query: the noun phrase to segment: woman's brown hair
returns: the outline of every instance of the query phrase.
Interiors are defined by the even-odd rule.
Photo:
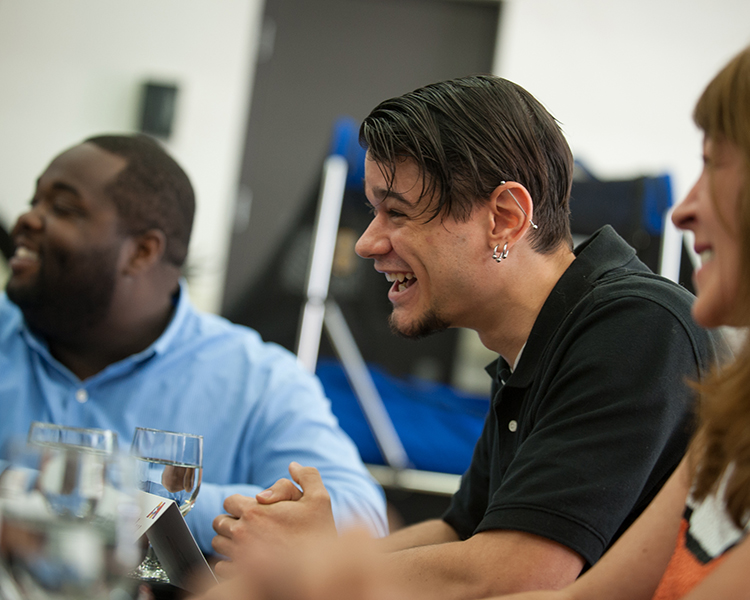
[[[717,492],[726,474],[726,486],[724,498],[729,515],[739,527],[743,527],[750,516],[750,338],[747,338],[733,363],[722,368],[697,387],[701,394],[701,425],[692,447],[692,463],[695,475],[694,497],[700,499]],[[740,278],[735,319],[739,323],[750,327],[750,46],[728,63],[709,84],[697,103],[694,113],[695,122],[709,140],[726,140],[739,148],[743,156],[744,184],[738,200],[737,229],[732,235],[737,236],[740,247]],[[735,215],[722,215],[726,219],[734,220]]]

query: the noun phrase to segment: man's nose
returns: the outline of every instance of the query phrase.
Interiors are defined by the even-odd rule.
[[[355,251],[361,258],[373,258],[377,256],[381,256],[388,253],[390,246],[387,236],[378,223],[376,218],[372,220],[355,245]]]
[[[38,204],[33,206],[32,206],[25,212],[19,216],[13,228],[12,233],[13,236],[25,229],[30,230],[39,230],[44,228],[45,218],[43,211]]]

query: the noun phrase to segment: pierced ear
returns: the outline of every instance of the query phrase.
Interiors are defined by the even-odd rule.
[[[529,216],[533,215],[533,202],[527,189],[519,183],[513,182],[505,182],[495,188],[490,195],[491,230],[490,241],[493,246],[497,243],[506,243],[513,244],[532,226]]]
[[[150,229],[131,238],[131,251],[125,266],[125,274],[134,275],[150,268],[160,262],[166,250],[166,237],[163,231],[159,229]]]

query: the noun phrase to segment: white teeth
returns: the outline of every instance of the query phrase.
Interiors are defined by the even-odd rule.
[[[34,259],[38,258],[38,254],[23,246],[20,246],[16,249],[15,256],[19,258],[30,259]]]
[[[700,255],[701,263],[705,263],[711,260],[712,260],[714,254],[713,250],[708,249],[710,250],[705,250],[700,253]]]
[[[415,277],[412,273],[406,273],[400,272],[402,273],[384,273],[385,276],[388,282],[393,282],[397,280],[402,283],[405,280],[409,280]]]
[[[415,278],[414,273],[397,272],[399,273],[384,273],[387,281],[392,282],[398,281],[399,283],[396,287],[396,291],[400,292],[404,291],[408,287],[406,283],[410,280]]]

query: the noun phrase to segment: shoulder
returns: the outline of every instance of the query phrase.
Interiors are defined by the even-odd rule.
[[[541,361],[569,360],[595,362],[614,361],[620,366],[629,365],[630,370],[661,367],[673,372],[675,377],[701,377],[727,355],[726,346],[719,335],[699,327],[692,318],[691,311],[694,296],[684,288],[649,271],[626,268],[618,268],[607,272],[591,281],[581,280],[578,284],[578,296],[570,285],[564,290],[574,296],[565,301],[564,313],[555,324],[555,332],[533,330],[529,342],[536,337],[541,337],[545,348]],[[624,372],[619,366],[615,372]]]
[[[637,297],[664,305],[667,309],[681,313],[686,309],[689,311],[695,298],[687,289],[668,279],[650,272],[636,270],[622,269],[608,274],[597,280],[592,289],[592,293],[597,300],[603,301],[624,297]]]
[[[168,361],[181,366],[190,365],[201,373],[210,372],[213,377],[222,377],[228,380],[243,380],[254,389],[275,389],[314,388],[317,395],[322,394],[316,377],[300,365],[295,354],[278,344],[263,340],[257,331],[249,327],[234,323],[224,317],[196,309],[187,296],[180,299],[175,320],[167,338],[158,342],[163,344],[163,353]]]
[[[719,332],[706,330],[694,321],[691,312],[695,297],[691,292],[674,282],[653,273],[634,271],[627,272],[604,278],[593,288],[591,295],[592,310],[602,310],[609,305],[621,319],[631,322],[636,329],[687,340],[698,355],[699,363],[705,363],[715,358],[722,358],[729,352],[726,344]]]
[[[580,300],[579,304],[598,306],[619,301],[628,301],[635,306],[645,306],[649,303],[654,303],[692,327],[693,322],[689,312],[695,297],[688,290],[674,282],[654,273],[638,259],[635,251],[607,225],[576,249],[577,257],[568,273],[573,276],[571,281],[566,280],[565,291],[572,291]],[[639,304],[633,300],[643,300]]]
[[[571,313],[577,315],[594,316],[599,323],[615,325],[621,329],[623,323],[629,323],[639,331],[646,329],[674,331],[675,334],[687,335],[694,344],[707,338],[707,333],[694,322],[691,313],[694,297],[688,290],[669,280],[649,272],[621,270],[606,275],[596,281]]]
[[[215,361],[241,361],[246,368],[263,369],[268,370],[282,368],[291,373],[303,370],[298,365],[295,354],[276,343],[263,340],[257,331],[247,326],[236,324],[221,316],[191,309],[185,318],[178,335],[171,346],[176,350],[190,348],[192,352],[197,351],[207,355],[209,350]]]

